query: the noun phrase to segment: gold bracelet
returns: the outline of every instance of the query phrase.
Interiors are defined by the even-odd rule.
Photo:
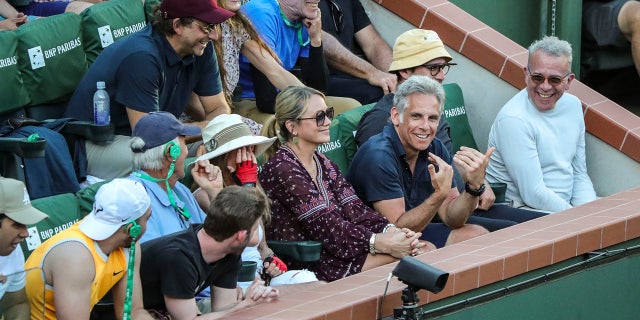
[[[376,234],[374,233],[373,233],[369,240],[369,249],[371,254],[374,255],[376,254],[375,245]]]

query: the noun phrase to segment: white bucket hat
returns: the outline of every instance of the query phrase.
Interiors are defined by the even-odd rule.
[[[217,116],[207,124],[202,133],[203,144],[207,153],[197,158],[196,161],[212,159],[236,149],[247,146],[255,146],[254,151],[255,157],[259,156],[267,150],[276,139],[276,137],[270,138],[262,136],[256,136],[252,134],[248,126],[244,123],[239,115],[235,114],[223,114]]]

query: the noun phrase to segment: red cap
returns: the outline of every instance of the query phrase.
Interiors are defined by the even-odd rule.
[[[216,0],[163,0],[161,3],[160,8],[165,19],[183,18],[192,17],[196,18],[208,24],[218,24],[230,18],[235,13],[219,7]]]

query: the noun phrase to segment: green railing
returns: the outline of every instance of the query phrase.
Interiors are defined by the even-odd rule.
[[[580,77],[581,24],[582,0],[485,0],[481,1],[473,0],[449,0],[451,2],[509,38],[526,48],[535,40],[545,35],[554,35],[571,43],[574,49],[573,62],[572,68],[578,78]]]

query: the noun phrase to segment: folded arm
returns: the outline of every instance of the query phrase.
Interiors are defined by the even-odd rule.
[[[260,47],[257,42],[253,40],[249,40],[244,43],[241,50],[242,53],[251,63],[254,66],[267,77],[272,84],[278,89],[282,90],[288,86],[295,85],[302,85],[301,81],[288,71],[283,68],[268,52]]]
[[[328,65],[338,70],[359,78],[366,79],[372,85],[381,87],[385,94],[391,92],[395,92],[397,81],[396,76],[378,69],[370,63],[363,59],[355,55],[346,48],[334,37],[328,33],[324,32],[322,36],[325,55]]]
[[[388,71],[393,59],[392,50],[391,48],[375,29],[371,24],[355,33],[354,37],[362,49],[366,58],[379,70],[384,71]]]

